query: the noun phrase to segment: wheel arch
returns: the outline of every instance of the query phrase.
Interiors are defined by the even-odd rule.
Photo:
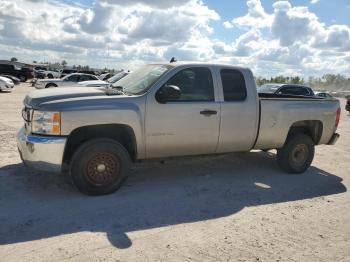
[[[135,134],[133,130],[130,126],[123,124],[104,124],[102,125],[93,125],[80,127],[75,129],[71,132],[67,138],[66,144],[63,157],[63,163],[62,167],[63,171],[67,171],[71,160],[73,155],[77,148],[85,142],[97,138],[109,138],[114,140],[120,143],[128,152],[132,161],[136,160],[137,156],[137,147],[136,138]]]
[[[323,133],[323,125],[322,121],[318,120],[301,120],[303,121],[298,121],[293,123],[290,127],[288,132],[287,139],[291,136],[296,134],[298,133],[302,133],[307,135],[311,137],[316,146],[319,143]]]
[[[54,83],[49,82],[49,84],[48,82],[45,86],[45,88],[48,88],[52,86],[53,87],[58,87],[58,85]]]

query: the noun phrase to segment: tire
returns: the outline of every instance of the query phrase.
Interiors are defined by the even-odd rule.
[[[74,184],[79,191],[87,195],[103,195],[117,191],[126,179],[129,171],[130,158],[126,149],[120,144],[114,140],[110,139],[93,139],[82,144],[73,155],[70,165],[69,173]]]
[[[46,88],[55,87],[57,87],[57,85],[52,83],[48,84],[44,87]]]
[[[48,74],[47,76],[49,79],[53,79],[54,78],[52,74]]]
[[[310,166],[312,162],[314,157],[315,147],[313,140],[309,136],[305,134],[300,133],[290,136],[283,147],[277,150],[277,162],[280,168],[288,173],[295,174],[299,174],[305,172]]]
[[[28,79],[24,76],[20,76],[19,78],[21,82],[26,82],[27,80]]]

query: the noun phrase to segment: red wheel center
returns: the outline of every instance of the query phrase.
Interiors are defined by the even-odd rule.
[[[104,186],[113,183],[118,178],[120,170],[120,162],[118,157],[111,153],[103,152],[104,153],[99,153],[94,156],[87,162],[86,169],[86,176],[89,182],[96,186]]]

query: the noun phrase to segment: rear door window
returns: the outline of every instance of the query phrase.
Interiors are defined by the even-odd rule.
[[[96,78],[92,76],[88,75],[81,75],[79,81],[87,81],[96,80]]]
[[[220,71],[222,83],[224,96],[224,101],[244,101],[247,97],[247,91],[245,81],[243,74],[239,71],[234,69],[223,69]]]
[[[79,80],[79,75],[72,75],[68,77],[67,76],[67,81],[78,82]]]

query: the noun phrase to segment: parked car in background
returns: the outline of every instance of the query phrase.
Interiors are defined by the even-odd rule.
[[[76,72],[80,73],[84,73],[87,74],[96,75],[96,72],[91,70],[79,70]]]
[[[295,95],[286,97],[273,94],[266,94],[262,97],[258,94],[252,71],[246,68],[224,65],[202,63],[171,63],[146,65],[117,82],[110,89],[92,88],[63,88],[52,90],[33,91],[26,96],[22,113],[25,123],[16,137],[21,159],[30,166],[39,170],[69,173],[75,186],[83,193],[91,195],[107,194],[117,190],[127,178],[130,164],[133,161],[181,156],[218,154],[249,151],[253,149],[267,150],[277,149],[276,160],[281,169],[289,173],[303,173],[309,168],[313,160],[316,145],[334,144],[340,135],[336,133],[340,116],[340,105],[338,99],[325,99]]]
[[[94,80],[98,80],[97,76],[89,74],[79,73],[72,73],[62,78],[52,79],[40,79],[36,81],[34,85],[36,89],[41,89],[53,87],[72,86],[78,85],[78,82],[85,81]]]
[[[350,114],[350,95],[348,95],[347,97],[346,95],[347,102],[346,103],[345,110],[349,112]]]
[[[56,78],[60,78],[61,76],[61,71],[57,69],[53,69],[55,70],[49,70],[42,72],[44,75],[43,79],[44,78],[48,78],[51,79]]]
[[[78,73],[78,70],[76,69],[56,69],[54,70],[48,70],[43,72],[45,77],[43,78],[50,78],[48,79],[58,78],[62,78],[66,76],[67,75],[74,73]],[[84,73],[86,72],[81,72]]]
[[[334,98],[332,95],[327,92],[316,92],[318,91],[314,92],[316,96],[326,98],[330,98],[328,99],[333,98]]]
[[[37,70],[39,71],[34,71],[34,78],[39,79],[43,79],[48,76],[46,74],[45,72],[47,71],[41,70]]]
[[[127,72],[123,71],[116,74],[105,81],[101,80],[96,80],[86,81],[78,82],[79,86],[92,87],[108,87],[113,84],[115,83],[130,73],[131,72]]]
[[[0,76],[8,78],[12,80],[15,85],[18,85],[20,83],[20,79],[17,78],[17,77],[9,75],[0,75]]]
[[[303,85],[293,84],[286,84],[272,83],[268,83],[270,84],[265,84],[259,87],[258,89],[258,93],[276,94],[279,95],[288,95],[307,96],[311,96],[309,97],[315,96],[313,90],[309,87]]]
[[[22,82],[24,82],[34,77],[34,73],[32,69],[27,67],[25,67],[19,68],[14,65],[8,64],[0,64],[0,74],[9,75],[17,77]]]
[[[62,78],[68,75],[73,73],[77,73],[79,71],[75,69],[64,69],[60,71],[61,73],[59,77],[60,78]]]
[[[22,67],[21,70],[24,74],[25,77],[24,82],[30,79],[33,79],[34,77],[34,70],[32,68],[28,67]]]
[[[105,81],[114,75],[111,75],[113,74],[106,72],[108,73],[103,73],[98,76],[99,78],[100,79],[104,81]]]
[[[12,91],[13,87],[14,89],[14,84],[12,80],[6,77],[0,76],[0,91]]]
[[[33,70],[34,70],[34,78],[37,78],[42,79],[46,77],[45,71],[46,72],[47,72],[47,68],[42,66],[35,66]]]

